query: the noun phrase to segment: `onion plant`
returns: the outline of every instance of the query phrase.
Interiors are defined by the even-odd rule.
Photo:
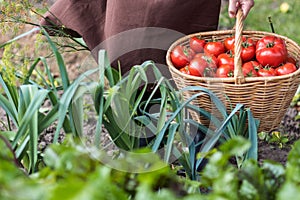
[[[5,70],[0,73],[0,84],[4,93],[0,95],[0,106],[6,112],[7,118],[7,123],[2,123],[8,127],[0,133],[6,137],[11,143],[12,148],[18,161],[23,164],[23,167],[31,173],[36,171],[38,166],[40,154],[38,150],[38,138],[41,133],[55,122],[60,115],[62,106],[59,91],[60,89],[65,90],[70,86],[70,83],[64,61],[58,50],[46,31],[41,29],[46,37],[49,44],[53,52],[58,64],[62,81],[62,87],[60,88],[56,87],[54,78],[51,73],[50,69],[45,58],[41,57],[35,59],[29,69],[27,74],[16,73],[15,76],[22,79],[22,84],[18,86],[11,83],[5,76]],[[68,108],[68,114],[61,116],[64,120],[62,125],[66,133],[72,133],[77,136],[80,133],[76,127],[77,122],[74,118],[73,112],[76,112],[75,116],[79,116],[78,113],[82,107],[80,105],[76,105],[73,109],[71,104]],[[38,30],[34,29],[16,37],[1,45],[0,46],[2,48]],[[31,77],[34,70],[41,77],[43,85],[38,85]],[[42,63],[46,70],[46,75],[49,81],[46,80],[45,74],[41,74],[37,69],[38,63]],[[46,108],[42,106],[46,101],[50,101],[51,105]],[[57,142],[58,138],[58,134],[54,137],[54,142]],[[3,70],[7,66],[2,66]]]
[[[23,164],[29,171],[34,172],[36,169],[38,161],[38,137],[42,130],[41,128],[46,126],[44,126],[45,119],[50,119],[53,113],[44,114],[39,111],[41,107],[49,92],[49,91],[44,89],[40,89],[34,85],[21,85],[19,89],[15,86],[10,85],[6,83],[0,74],[0,83],[5,92],[4,94],[0,94],[0,106],[3,108],[7,115],[8,121],[8,127],[9,127],[6,131],[2,131],[1,134],[6,135],[9,140],[11,141],[11,145],[15,152],[17,158],[20,162],[29,159],[29,162],[23,162]],[[11,126],[17,127],[13,130]],[[12,124],[9,124],[11,120]]]

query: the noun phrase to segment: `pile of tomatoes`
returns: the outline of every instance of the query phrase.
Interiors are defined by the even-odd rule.
[[[234,36],[228,37],[221,41],[217,41],[201,39],[201,37],[194,36],[189,39],[189,46],[178,45],[171,51],[170,58],[174,66],[183,73],[200,77],[217,77],[222,78],[234,76],[234,52],[235,40]],[[286,46],[285,41],[278,37],[274,36],[265,36],[257,40],[251,39],[253,38],[242,36],[242,50],[240,55],[242,62],[242,70],[245,77],[260,77],[285,75],[296,71],[298,67],[295,60],[289,55]]]

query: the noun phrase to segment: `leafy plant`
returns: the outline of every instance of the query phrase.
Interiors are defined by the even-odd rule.
[[[0,93],[0,105],[7,114],[8,118],[7,122],[8,128],[1,134],[6,135],[11,143],[14,150],[19,161],[23,163],[25,168],[31,173],[37,170],[38,158],[40,154],[38,150],[38,137],[43,131],[55,122],[58,118],[62,120],[62,126],[64,129],[65,133],[71,133],[78,137],[82,133],[82,124],[77,122],[81,120],[82,105],[74,101],[72,105],[67,106],[68,113],[63,113],[62,111],[65,105],[64,98],[60,99],[59,89],[67,90],[70,85],[69,79],[64,61],[61,55],[53,42],[45,30],[42,29],[56,58],[60,71],[62,82],[62,87],[57,87],[53,76],[45,58],[41,57],[35,59],[26,74],[16,73],[12,75],[23,80],[22,84],[19,86],[15,85],[8,79],[3,78],[6,74],[5,69],[9,67],[4,65],[3,70],[0,75],[0,83],[4,91],[4,95]],[[41,74],[40,76],[43,81],[43,85],[39,85],[31,79],[32,74],[40,62],[45,66],[48,80],[46,80]],[[0,46],[4,47],[32,33],[32,30],[31,30],[1,45]],[[51,106],[45,109],[41,109],[46,100],[51,101]],[[59,130],[58,130],[53,142],[58,142]],[[15,128],[12,128],[11,124],[12,122]],[[81,127],[77,127],[79,123]]]
[[[25,174],[11,162],[11,152],[2,152],[0,157],[1,163],[0,170],[6,170],[6,173],[1,173],[0,177],[1,189],[0,195],[1,199],[48,199],[67,198],[80,199],[84,198],[91,199],[139,199],[143,197],[150,199],[161,199],[166,198],[179,199],[187,194],[183,187],[182,182],[175,173],[168,168],[156,155],[147,158],[147,162],[152,170],[146,173],[135,174],[127,172],[118,171],[104,165],[99,162],[100,157],[105,156],[98,148],[82,146],[82,143],[68,137],[62,145],[53,145],[45,151],[44,161],[48,166],[39,172],[34,174],[29,177]],[[129,165],[133,166],[140,162],[133,157],[127,157],[117,161],[118,165]],[[1,147],[6,147],[2,140],[0,140]],[[149,150],[143,150],[138,153],[149,152]],[[161,167],[157,171],[157,166]]]
[[[296,94],[293,98],[291,103],[291,107],[298,108],[300,105],[300,87],[297,92],[296,93]],[[297,112],[299,113],[295,116],[295,120],[300,120],[300,112]]]
[[[251,110],[246,108],[241,104],[237,104],[235,108],[234,108],[229,115],[225,106],[218,98],[218,97],[208,90],[198,87],[191,86],[191,87],[184,89],[186,90],[195,91],[195,90],[200,92],[189,99],[192,100],[203,93],[207,94],[215,105],[218,112],[222,115],[222,119],[218,119],[218,117],[200,108],[190,105],[188,106],[198,113],[209,120],[216,128],[215,130],[211,130],[210,128],[198,123],[197,126],[202,132],[207,134],[204,140],[205,144],[200,148],[204,149],[210,147],[203,152],[207,152],[220,138],[220,143],[223,139],[227,140],[232,139],[238,136],[243,136],[251,141],[251,147],[245,155],[237,155],[236,158],[237,166],[240,167],[244,161],[251,158],[257,160],[257,128],[260,122],[252,116]],[[195,124],[195,122],[189,121],[190,123]],[[200,145],[201,143],[204,141],[200,141]]]
[[[17,159],[21,162],[25,158],[30,158],[28,163],[23,162],[25,168],[30,170],[33,173],[36,169],[38,161],[38,151],[37,147],[38,137],[42,129],[38,129],[44,127],[43,120],[51,118],[51,114],[47,116],[39,112],[42,104],[48,94],[48,91],[43,89],[39,89],[35,86],[31,85],[24,85],[20,86],[19,94],[16,86],[7,85],[0,74],[0,85],[4,88],[7,98],[0,93],[0,103],[1,107],[5,110],[8,116],[12,121],[17,130],[16,132],[11,129],[1,132],[1,134],[6,135],[11,141],[12,147],[15,151]]]
[[[283,148],[289,141],[288,135],[286,134],[284,134],[279,131],[273,131],[269,133],[265,132],[260,132],[258,135],[259,139],[265,141],[270,144],[274,144],[278,146],[279,148]]]
[[[265,161],[261,167],[257,163],[255,160],[248,159],[240,169],[234,168],[228,159],[241,151],[245,151],[249,146],[249,142],[241,137],[237,137],[225,143],[220,147],[221,151],[217,152],[211,156],[210,160],[203,172],[203,185],[206,187],[211,188],[211,193],[208,193],[208,199],[216,199],[220,198],[225,199],[276,199],[276,195],[282,186],[285,180],[285,170],[282,165],[271,161]]]
[[[189,90],[198,91],[198,93],[186,101],[182,101],[181,96],[160,73],[153,63],[149,61],[133,67],[128,76],[120,78],[121,76],[111,69],[105,50],[100,50],[98,57],[100,76],[99,83],[94,83],[84,84],[81,77],[75,81],[62,97],[62,99],[69,99],[61,105],[68,106],[74,96],[83,96],[77,94],[78,90],[82,94],[89,91],[94,99],[95,109],[98,116],[97,127],[95,133],[95,145],[99,146],[99,140],[101,132],[101,124],[103,123],[108,131],[114,143],[122,150],[130,151],[140,147],[141,138],[147,137],[147,134],[152,136],[145,144],[151,148],[153,152],[165,152],[162,156],[165,162],[172,162],[171,157],[178,159],[180,158],[185,169],[188,174],[193,180],[197,179],[198,169],[204,158],[196,159],[198,151],[195,147],[201,146],[200,153],[206,153],[213,148],[217,141],[222,137],[228,140],[238,135],[242,135],[250,139],[253,144],[247,154],[236,156],[239,168],[245,160],[249,158],[257,159],[257,143],[256,139],[257,129],[257,123],[252,116],[250,110],[244,110],[244,105],[239,105],[229,114],[227,114],[226,108],[220,100],[213,93],[206,89],[199,87],[192,87],[184,89]],[[209,94],[224,117],[223,123],[207,112],[190,104],[191,101],[204,93]],[[214,131],[190,119],[186,119],[187,109],[191,109],[195,110],[206,117],[213,120],[218,129]],[[154,73],[157,81],[154,85],[150,94],[146,94],[147,88],[149,84],[146,72],[151,69]],[[194,142],[194,138],[197,133],[192,131],[191,126],[196,126],[195,130],[199,129],[208,135],[203,141]],[[108,78],[109,87],[105,88],[104,81],[104,77]],[[157,104],[156,111],[150,113],[151,108]],[[174,144],[179,142],[181,147],[177,148]],[[185,148],[189,149],[188,154],[183,153]],[[66,108],[62,114],[62,116],[67,112]],[[61,125],[63,120],[61,119],[59,125]],[[239,112],[239,116],[234,115]]]
[[[246,154],[237,154],[236,159],[238,167],[241,167],[243,162],[248,159],[253,159],[257,160],[257,140],[256,136],[257,132],[257,121],[253,118],[250,110],[245,111],[243,105],[237,105],[230,114],[227,114],[226,108],[216,95],[204,88],[195,86],[191,86],[183,89],[185,91],[197,91],[195,95],[183,102],[179,101],[179,97],[177,100],[177,104],[173,103],[173,112],[170,112],[169,116],[160,132],[159,132],[152,148],[153,151],[157,151],[159,146],[162,142],[164,137],[168,137],[167,146],[175,141],[174,136],[176,131],[178,131],[180,136],[180,141],[184,141],[181,143],[189,150],[180,154],[180,151],[173,146],[172,148],[172,152],[178,159],[189,177],[193,180],[199,180],[199,175],[198,171],[203,164],[205,156],[210,150],[214,148],[217,142],[222,142],[222,138],[228,140],[239,136],[243,136],[247,138],[251,141],[251,147]],[[198,107],[192,105],[190,102],[199,96],[205,94],[209,95],[212,101],[223,116],[225,120],[221,121],[210,113]],[[210,120],[217,128],[213,130],[191,119],[185,119],[183,114],[186,109],[192,109]],[[195,140],[198,129],[206,136],[199,141]],[[180,116],[179,120],[174,120],[179,116]],[[238,112],[240,116],[236,116]],[[196,128],[192,128],[193,125]],[[172,137],[170,138],[170,133]]]
[[[252,143],[250,150],[244,155],[240,154],[236,158],[239,168],[245,160],[250,158],[257,159],[257,121],[253,118],[250,109],[245,110],[243,105],[239,105],[229,114],[227,114],[226,108],[220,100],[213,93],[206,89],[199,87],[192,87],[184,89],[199,92],[186,101],[181,101],[181,96],[160,73],[153,63],[149,61],[133,67],[128,76],[120,78],[120,75],[111,69],[105,51],[101,50],[98,55],[100,76],[99,83],[91,83],[87,84],[82,81],[84,77],[79,77],[68,89],[61,99],[69,99],[61,105],[68,106],[74,96],[81,97],[83,93],[90,92],[94,98],[95,109],[98,116],[97,127],[95,133],[95,143],[97,147],[100,143],[101,125],[103,123],[107,129],[114,143],[121,149],[129,151],[140,147],[140,139],[146,137],[147,140],[147,134],[152,136],[150,140],[146,142],[147,146],[151,147],[153,152],[158,152],[163,149],[164,154],[162,156],[165,162],[172,162],[171,157],[180,158],[181,162],[189,176],[195,181],[198,175],[197,171],[203,160],[202,157],[197,159],[198,150],[196,148],[200,149],[200,153],[206,153],[211,150],[220,138],[230,139],[240,135],[247,137]],[[224,121],[222,122],[207,112],[190,104],[190,102],[203,93],[210,95],[217,107],[223,115]],[[192,109],[212,120],[218,129],[214,131],[190,119],[186,119],[187,109]],[[149,95],[145,93],[149,84],[146,72],[151,69],[154,73],[157,81]],[[194,138],[198,128],[208,136],[203,140],[195,142]],[[104,77],[108,78],[109,87],[105,88],[104,81]],[[149,112],[150,108],[155,105],[159,105],[154,112]],[[174,144],[180,142],[182,148],[177,148]],[[187,155],[184,151],[185,148],[189,149]],[[62,116],[67,112],[66,108],[61,115]],[[63,118],[61,118],[59,125],[63,123]],[[194,126],[197,128],[192,130],[190,126]]]
[[[101,158],[106,155],[96,147],[88,147],[68,136],[62,145],[53,144],[45,150],[44,162],[48,165],[40,171],[29,176],[21,171],[14,161],[13,151],[9,147],[9,143],[0,136],[0,148],[4,150],[0,152],[0,170],[6,172],[0,174],[0,199],[50,199],[65,198],[80,199],[84,198],[93,199],[207,199],[284,199],[288,198],[297,199],[299,192],[299,151],[300,143],[296,142],[288,157],[287,167],[271,161],[265,161],[261,166],[254,160],[247,160],[239,170],[230,161],[231,157],[241,153],[245,153],[250,146],[250,142],[243,137],[237,136],[219,146],[218,150],[211,151],[208,163],[202,171],[202,177],[200,181],[192,181],[178,177],[173,169],[172,171],[156,154],[144,160],[153,169],[145,173],[132,173],[113,169],[100,163]],[[125,165],[134,166],[141,161],[136,157],[129,156],[115,161],[119,165]],[[139,149],[136,153],[150,152],[150,149]]]
[[[288,198],[296,198],[300,195],[299,190],[300,177],[299,174],[299,165],[300,145],[300,141],[298,141],[294,144],[294,148],[291,151],[288,156],[288,160],[286,166],[286,180],[280,190],[277,196],[279,200],[282,200]]]

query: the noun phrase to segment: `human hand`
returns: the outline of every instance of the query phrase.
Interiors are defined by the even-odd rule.
[[[250,10],[254,5],[254,0],[229,0],[229,4],[228,11],[229,17],[233,18],[235,17],[237,12],[240,7],[243,13],[244,18],[246,18]]]

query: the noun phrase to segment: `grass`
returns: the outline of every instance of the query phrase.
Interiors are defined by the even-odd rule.
[[[298,20],[300,17],[300,12],[298,12],[300,8],[300,2],[297,0],[287,0],[283,1],[275,0],[255,0],[255,6],[251,10],[248,16],[244,22],[244,30],[251,30],[264,31],[271,32],[271,28],[268,19],[269,15],[272,19],[273,25],[276,33],[287,37],[293,40],[299,44],[300,42],[300,21]],[[220,28],[223,29],[227,27],[233,27],[234,23],[235,23],[234,19],[229,19],[227,12],[227,3],[221,13],[220,20]],[[282,3],[286,3],[290,6],[287,12],[283,12],[280,8]]]

